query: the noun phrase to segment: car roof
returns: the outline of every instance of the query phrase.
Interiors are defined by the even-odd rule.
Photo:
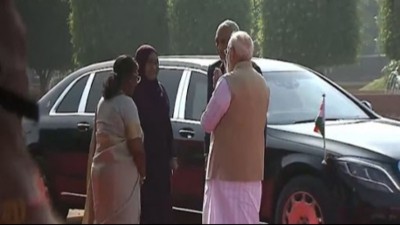
[[[45,111],[49,109],[46,108],[47,102],[55,101],[56,100],[55,96],[59,96],[66,87],[74,80],[84,74],[91,73],[95,71],[107,69],[111,69],[113,65],[115,60],[106,61],[92,64],[81,68],[77,70],[70,74],[55,86],[40,99],[39,102],[46,102],[43,104],[39,104],[41,107],[41,111],[45,112]],[[165,66],[185,68],[191,68],[200,70],[207,71],[208,67],[218,61],[219,57],[215,55],[192,55],[176,56],[170,55],[172,56],[160,56],[159,58],[161,66]],[[306,71],[309,69],[296,64],[272,59],[258,58],[253,58],[253,60],[261,69],[263,73],[274,72]]]
[[[199,67],[207,69],[208,66],[216,62],[220,58],[216,56],[161,56],[160,59],[161,64],[169,64],[167,63],[173,64],[175,63],[179,65],[183,65],[191,67]],[[253,58],[253,61],[260,67],[263,72],[267,72],[290,71],[295,71],[304,70],[304,68],[298,65],[291,63],[272,59],[260,58]]]
[[[219,56],[207,55],[195,55],[189,56],[159,56],[160,65],[164,66],[181,67],[187,67],[196,69],[207,70],[208,66],[212,65],[214,63],[219,60]],[[260,67],[263,72],[268,72],[291,71],[298,71],[305,70],[305,68],[299,65],[293,63],[276,60],[272,59],[260,58],[253,58],[253,61]],[[115,60],[113,60],[97,63],[87,66],[75,72],[80,74],[89,72],[95,70],[106,68],[111,68]]]

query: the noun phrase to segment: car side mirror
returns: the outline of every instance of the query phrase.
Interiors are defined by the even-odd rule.
[[[362,104],[363,104],[368,107],[368,108],[372,110],[373,109],[372,105],[369,101],[363,100],[362,99]]]

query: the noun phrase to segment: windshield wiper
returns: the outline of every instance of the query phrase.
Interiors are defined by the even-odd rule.
[[[310,123],[315,122],[315,119],[310,119],[306,120],[302,120],[296,121],[292,124],[297,124]],[[343,119],[335,118],[326,118],[325,121],[336,121],[341,120]]]

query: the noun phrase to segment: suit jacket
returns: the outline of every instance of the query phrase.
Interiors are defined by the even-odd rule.
[[[220,60],[218,60],[218,61],[208,67],[207,78],[208,76],[207,95],[207,103],[210,101],[212,94],[214,90],[213,83],[213,77],[215,68],[220,68],[223,74],[227,73],[226,72],[226,68],[225,70],[224,63]],[[205,137],[204,146],[204,154],[207,155],[208,155],[209,151],[210,141],[210,134],[206,133]],[[257,64],[253,62],[253,67],[258,73],[262,74],[262,72],[260,68]]]

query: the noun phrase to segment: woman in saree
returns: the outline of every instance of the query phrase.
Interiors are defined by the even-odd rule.
[[[85,209],[84,223],[107,224],[139,224],[140,220],[140,188],[145,179],[145,155],[143,147],[143,134],[136,106],[131,97],[137,85],[140,81],[138,74],[138,65],[134,59],[130,56],[123,55],[117,58],[113,66],[114,74],[109,77],[104,86],[103,97],[99,102],[96,112],[94,134],[92,145],[93,150],[89,154],[89,161],[91,168],[90,179],[88,183],[87,198]],[[92,159],[90,164],[91,155]]]

